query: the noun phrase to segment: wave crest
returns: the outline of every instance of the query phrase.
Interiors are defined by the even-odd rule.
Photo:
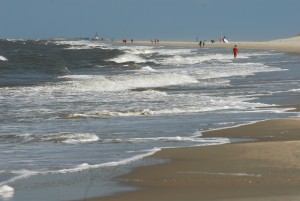
[[[85,91],[121,91],[140,88],[146,88],[159,87],[181,85],[198,83],[198,80],[192,76],[173,73],[160,73],[158,74],[147,74],[138,76],[134,75],[126,75],[120,76],[110,77],[87,75],[74,75],[64,76],[61,78],[71,79],[71,81],[68,81],[69,85],[74,90],[87,92]]]
[[[87,143],[96,142],[100,140],[100,139],[97,135],[88,133],[84,134],[64,133],[59,133],[59,134],[39,135],[35,135],[27,134],[16,137],[21,138],[22,141],[27,142],[34,142],[38,141],[45,142],[64,143],[69,144],[74,144]]]
[[[8,59],[3,56],[0,55],[0,61],[8,61]]]

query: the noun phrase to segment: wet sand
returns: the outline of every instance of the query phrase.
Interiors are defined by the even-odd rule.
[[[150,157],[171,159],[168,163],[152,166],[139,168],[133,172],[118,179],[128,185],[138,186],[140,190],[124,193],[114,196],[92,199],[99,201],[130,201],[137,200],[150,201],[157,200],[172,201],[193,200],[214,201],[220,200],[225,201],[243,200],[250,201],[277,201],[300,200],[300,119],[281,119],[279,120],[271,120],[260,122],[250,125],[214,131],[204,133],[204,137],[222,137],[257,138],[259,141],[200,147],[168,149],[165,149]]]
[[[268,120],[248,125],[232,128],[212,131],[203,133],[203,137],[250,138],[256,141],[243,142],[220,145],[187,148],[165,149],[150,157],[170,159],[170,162],[153,166],[141,167],[131,173],[115,179],[126,185],[136,186],[138,190],[100,198],[91,199],[91,201],[132,201],[136,200],[149,201],[157,200],[164,201],[264,201],[300,201],[300,119],[279,119],[277,120]],[[300,36],[295,38],[266,42],[260,42],[254,43],[242,42],[226,44],[221,43],[207,44],[207,47],[228,48],[232,48],[233,44],[237,44],[240,49],[251,49],[272,50],[276,51],[296,54],[300,54]],[[161,42],[160,45],[181,46],[195,46],[195,43]],[[295,105],[295,111],[299,112],[299,105]]]

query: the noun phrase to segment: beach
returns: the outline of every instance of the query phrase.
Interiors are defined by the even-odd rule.
[[[0,158],[0,200],[8,201],[101,200],[255,200],[277,199],[297,197],[298,179],[297,153],[298,127],[300,88],[300,58],[296,52],[272,49],[265,44],[270,43],[275,46],[281,43],[291,47],[297,43],[298,38],[282,40],[281,42],[237,43],[240,52],[236,60],[233,56],[232,49],[235,43],[206,43],[204,48],[200,48],[197,42],[161,42],[154,44],[149,41],[136,41],[126,44],[115,42],[70,39],[30,40],[0,39],[0,115]],[[261,51],[258,46],[267,48]],[[258,48],[252,50],[251,45]]]
[[[252,50],[262,50],[275,51],[288,53],[300,55],[300,36],[296,36],[298,37],[293,37],[285,39],[281,39],[268,41],[256,42],[229,41],[231,42],[229,43],[221,43],[217,41],[213,43],[209,42],[211,41],[206,41],[205,46],[205,47],[214,48],[228,48],[232,49],[234,45],[237,45],[239,49]],[[157,45],[168,46],[189,47],[195,47],[199,46],[197,42],[181,42],[167,41],[163,41],[156,44]],[[135,44],[144,45],[152,45],[154,44],[146,41],[136,41]]]
[[[165,149],[151,157],[166,158],[172,160],[168,163],[154,166],[139,168],[132,173],[119,178],[122,181],[141,188],[140,190],[126,193],[115,196],[92,200],[102,201],[127,200],[173,200],[177,201],[184,200],[206,200],[211,201],[224,200],[232,201],[236,200],[263,201],[299,200],[300,170],[299,153],[300,143],[299,139],[300,119],[281,119],[277,120],[268,120],[250,125],[203,133],[207,137],[225,137],[254,138],[259,141],[210,146],[172,149]]]
[[[91,201],[124,201],[139,200],[148,201],[152,200],[173,201],[192,200],[215,201],[235,201],[239,200],[248,201],[293,201],[300,200],[300,163],[299,159],[300,155],[300,119],[296,118],[288,118],[260,121],[253,124],[218,130],[203,132],[203,137],[223,137],[233,139],[240,139],[240,142],[219,145],[168,149],[164,149],[149,157],[158,158],[163,158],[170,161],[162,164],[137,168],[132,172],[123,176],[116,178],[116,180],[126,185],[137,187],[137,190],[100,198],[91,199]],[[227,44],[219,43],[211,44],[207,43],[206,47],[225,48],[232,48],[233,44],[237,44],[240,50],[247,49],[275,51],[286,53],[300,54],[300,36],[295,38],[264,42],[239,42]],[[191,43],[161,42],[160,45],[181,46],[194,46],[196,43]],[[299,112],[299,105],[290,107],[295,108],[292,112]]]

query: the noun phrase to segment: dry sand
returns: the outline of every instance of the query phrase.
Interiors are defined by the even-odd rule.
[[[235,42],[233,41],[229,43],[222,43],[218,42],[212,43],[208,40],[205,44],[205,47],[214,48],[227,48],[232,49],[234,45],[237,45],[240,50],[246,49],[257,50],[267,50],[296,54],[300,55],[300,36],[296,36],[298,37],[291,37],[293,38],[275,40],[263,42]],[[176,42],[168,41],[166,42],[164,41],[157,44],[156,45],[171,46],[193,47],[199,47],[197,42]],[[145,45],[154,45],[150,42],[146,41],[136,41],[138,42],[134,42],[134,44]]]
[[[279,120],[269,120],[234,128],[212,131],[204,133],[204,137],[256,138],[257,141],[212,146],[185,148],[165,149],[150,157],[170,159],[170,162],[153,166],[141,167],[129,174],[117,179],[127,185],[139,187],[141,189],[135,191],[123,193],[113,196],[91,199],[94,201],[133,201],[137,200],[146,201],[151,201],[155,200],[164,201],[257,201],[300,201],[300,119],[281,119]],[[300,54],[300,36],[295,38],[264,42],[251,43],[247,42],[242,42],[227,44],[216,43],[214,44],[207,44],[207,47],[212,47],[231,48],[233,44],[237,44],[240,49],[258,49]],[[182,46],[195,46],[195,43],[187,43],[167,42],[159,45]]]

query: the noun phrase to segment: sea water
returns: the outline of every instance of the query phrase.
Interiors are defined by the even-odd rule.
[[[217,49],[190,47],[168,47],[157,45],[144,46],[132,44],[123,45],[88,41],[56,40],[0,40],[0,200],[15,201],[52,201],[82,199],[107,195],[133,189],[118,182],[117,176],[124,174],[136,167],[164,162],[164,160],[144,158],[163,148],[190,146],[205,146],[229,143],[231,139],[221,138],[203,138],[201,132],[213,129],[236,126],[266,119],[297,116],[297,114],[287,113],[285,109],[273,107],[280,104],[291,104],[298,103],[300,92],[299,57],[276,52],[242,50],[235,61],[231,49]]]

